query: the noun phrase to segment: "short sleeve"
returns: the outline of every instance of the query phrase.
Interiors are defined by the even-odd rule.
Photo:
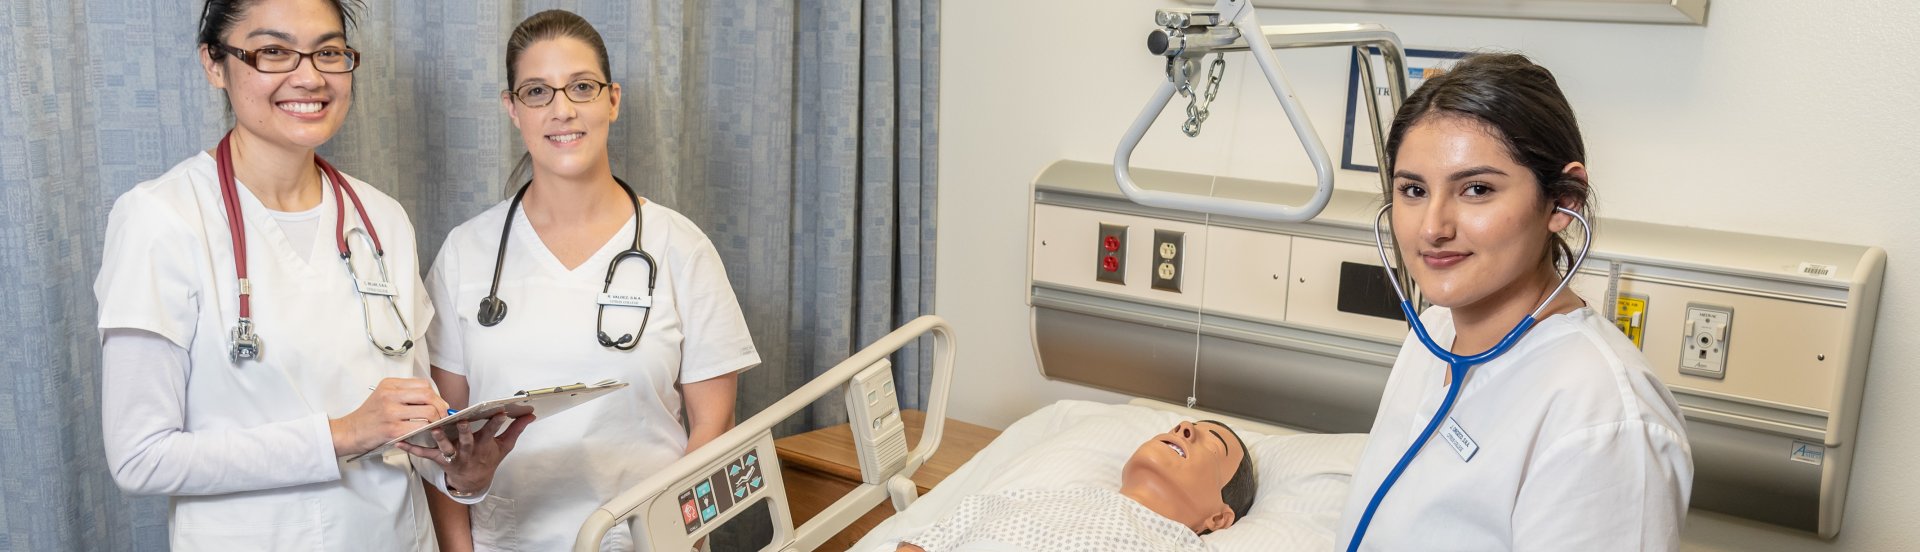
[[[685,264],[673,271],[677,305],[685,329],[680,380],[682,384],[702,381],[758,365],[761,361],[750,335],[741,309],[716,250],[704,235],[696,233],[698,239]]]
[[[201,289],[195,263],[204,261],[204,254],[195,254],[200,239],[177,213],[170,212],[166,204],[153,200],[144,189],[137,188],[118,198],[109,215],[100,271],[94,285],[98,309],[98,328],[103,336],[108,329],[132,329],[152,332],[183,348],[189,347],[193,339],[199,314]]]
[[[433,318],[428,328],[426,339],[433,344],[434,353],[432,365],[446,371],[463,376],[468,374],[464,356],[465,350],[462,337],[455,292],[452,288],[452,283],[458,281],[458,266],[454,244],[450,240],[443,244],[424,282],[430,299],[430,310],[440,314]]]
[[[1551,445],[1530,468],[1514,507],[1513,542],[1515,550],[1679,550],[1680,531],[1687,511],[1692,475],[1690,454],[1682,437],[1668,427],[1639,420],[1627,420],[1583,429],[1563,437]]]

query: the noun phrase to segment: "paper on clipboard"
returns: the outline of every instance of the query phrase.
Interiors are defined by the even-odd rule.
[[[463,421],[483,421],[500,413],[515,418],[531,414],[540,417],[548,417],[605,395],[612,391],[627,387],[628,383],[606,380],[590,385],[583,383],[520,391],[511,396],[475,404],[392,440],[372,450],[349,458],[348,462],[383,455],[403,440],[422,447],[435,447],[432,432],[435,428],[447,427]]]

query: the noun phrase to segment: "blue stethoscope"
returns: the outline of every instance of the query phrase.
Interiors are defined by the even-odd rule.
[[[1390,203],[1379,211],[1373,223],[1376,244],[1387,278],[1400,300],[1400,306],[1418,340],[1434,355],[1449,364],[1450,380],[1446,396],[1433,417],[1375,491],[1357,525],[1347,550],[1351,552],[1357,551],[1376,511],[1389,490],[1445,418],[1455,401],[1470,369],[1474,366],[1492,361],[1512,348],[1541,318],[1546,309],[1568,286],[1587,256],[1592,242],[1592,229],[1587,220],[1575,211],[1555,206],[1556,211],[1569,215],[1580,222],[1584,235],[1583,246],[1554,291],[1527,317],[1522,320],[1493,347],[1478,354],[1467,356],[1458,355],[1439,345],[1432,339],[1404,291],[1389,259],[1381,230],[1381,221],[1392,208]]]

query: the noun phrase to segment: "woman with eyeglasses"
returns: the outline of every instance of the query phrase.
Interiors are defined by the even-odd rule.
[[[447,406],[430,384],[424,332],[434,313],[418,274],[414,229],[400,204],[366,183],[345,176],[314,153],[344,122],[360,57],[345,35],[357,3],[349,0],[208,0],[199,28],[200,58],[208,83],[223,90],[236,123],[218,145],[129,190],[116,201],[109,219],[101,270],[95,284],[103,349],[102,406],[105,451],[116,482],[127,493],[171,496],[169,531],[172,550],[431,550],[436,548],[422,483],[471,503],[491,484],[492,468],[511,446],[518,426],[493,439],[441,438],[442,449],[402,446],[422,459],[396,453],[345,462],[446,414]]]
[[[610,129],[621,113],[623,89],[612,81],[606,46],[592,25],[576,14],[555,10],[532,15],[513,30],[506,47],[507,88],[500,101],[528,150],[512,174],[514,195],[454,229],[444,242],[426,282],[439,317],[428,331],[436,347],[433,374],[446,399],[455,406],[557,385],[619,380],[631,386],[536,423],[499,467],[487,499],[469,508],[435,498],[435,522],[447,549],[567,550],[591,510],[732,427],[738,373],[761,362],[718,254],[704,233],[681,214],[640,197],[629,183],[613,174],[608,148]],[[629,550],[636,535],[618,528],[603,541],[604,549]]]

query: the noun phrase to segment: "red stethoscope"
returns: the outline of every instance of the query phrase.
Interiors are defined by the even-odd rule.
[[[369,342],[386,355],[395,357],[407,354],[414,345],[409,327],[397,303],[396,292],[387,272],[383,248],[360,198],[339,172],[316,154],[313,161],[331,185],[336,204],[336,243],[338,251],[361,302],[363,318]],[[237,188],[233,174],[230,142],[231,132],[218,144],[216,159],[218,177],[233,249],[238,283],[239,317],[230,337],[230,358],[233,363],[260,358],[262,344],[260,338],[254,333],[250,313],[251,284],[248,275],[246,237]],[[398,347],[383,345],[374,337],[368,296],[383,297],[406,337]],[[380,280],[361,280],[354,268],[347,236],[357,234],[373,252]],[[348,200],[353,204],[362,224],[352,229],[346,228],[345,205]]]

